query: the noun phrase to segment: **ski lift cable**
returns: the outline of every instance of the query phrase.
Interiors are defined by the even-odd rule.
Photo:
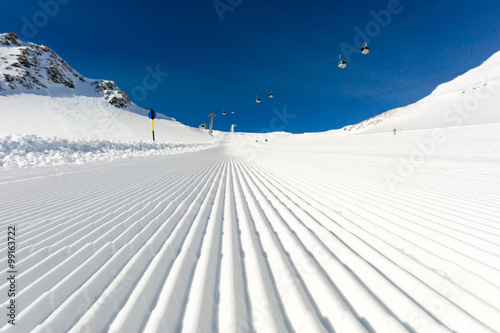
[[[385,36],[425,16],[454,1],[455,0],[437,0],[435,2],[413,15],[408,17],[401,22],[397,25],[385,32],[374,38],[370,41],[371,43],[376,40]],[[296,76],[273,87],[278,89],[311,73],[336,61],[337,57],[328,59],[328,60],[323,63],[308,70],[303,72]],[[257,95],[256,103],[260,103],[260,100]],[[273,96],[272,90],[268,90],[271,91],[269,97]],[[340,68],[344,68],[346,66],[339,66]],[[366,41],[365,44],[366,47]]]
[[[314,109],[308,110],[301,112],[294,113],[294,115],[310,114],[311,113],[320,112],[356,103],[373,99],[390,95],[400,92],[421,87],[432,84],[436,82],[441,81],[446,79],[455,78],[469,71],[469,69],[465,70],[442,76],[421,82],[406,86],[386,91],[376,94],[360,98],[323,107]],[[489,70],[497,66],[496,64],[492,64],[479,69],[473,69],[477,72],[480,72]],[[248,122],[244,124],[246,125],[265,122],[268,120],[256,120],[258,121]]]
[[[318,112],[329,110],[339,107],[348,105],[381,97],[397,93],[403,91],[418,88],[446,79],[454,78],[465,73],[470,70],[464,70],[462,71],[435,78],[421,82],[387,91],[353,100],[339,103],[332,105],[300,112],[294,113],[294,115],[308,114]],[[496,64],[493,64],[476,71],[481,71],[488,70],[496,66]],[[249,122],[244,125],[266,122],[266,120],[261,120],[259,121]]]
[[[392,28],[373,39],[374,40],[385,36],[419,19],[420,18],[425,16],[450,3],[454,1],[454,0],[441,0],[443,2],[438,4],[435,3],[427,7],[414,15],[407,18],[402,22],[401,22]]]
[[[437,0],[432,4],[413,15],[405,19],[400,23],[386,32],[372,39],[371,42],[383,37],[401,28],[418,19],[427,15],[448,4],[455,0]],[[274,87],[279,88],[299,79],[306,75],[319,69],[335,61],[337,61],[337,57],[334,57],[317,66],[305,71],[298,75]]]
[[[434,79],[429,81],[419,83],[408,86],[395,89],[387,91],[377,94],[364,97],[357,99],[339,103],[327,106],[295,113],[293,114],[296,115],[308,114],[325,111],[344,106],[381,97],[397,93],[403,91],[416,88],[422,87],[430,84],[445,78],[447,77],[441,77],[443,78]],[[259,120],[261,121],[248,122],[244,125],[266,122],[268,120]],[[453,76],[451,74],[448,78]],[[459,74],[466,73],[463,72]]]

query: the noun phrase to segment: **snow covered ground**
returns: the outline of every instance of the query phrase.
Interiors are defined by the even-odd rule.
[[[345,131],[360,133],[379,133],[392,131],[395,127],[398,130],[412,130],[469,125],[491,124],[500,122],[500,114],[498,110],[500,91],[500,53],[499,51],[479,66],[452,80],[437,87],[430,95],[415,103],[407,106],[391,110],[364,121],[358,124],[346,127]]]
[[[141,114],[149,111],[133,105],[125,109],[118,109],[108,103],[100,97],[92,97],[75,95],[65,92],[65,96],[59,97],[21,93],[16,95],[0,96],[0,137],[11,134],[24,134],[36,135],[40,137],[54,137],[81,140],[103,140],[127,142],[140,141],[152,141],[152,126],[151,121],[148,117]],[[165,143],[207,143],[212,140],[205,131],[183,125],[159,113],[159,118],[154,121],[156,142]]]
[[[53,137],[80,140],[102,140],[128,142],[151,141],[151,121],[147,116],[149,111],[133,103],[127,94],[116,86],[114,81],[98,79],[89,79],[80,74],[48,47],[22,41],[13,33],[0,33],[0,138],[9,135],[34,135],[44,138]],[[165,115],[165,110],[155,110],[158,117],[155,121],[155,137],[157,142],[166,143],[211,143],[211,138],[204,132],[184,125]],[[200,118],[200,123],[206,120]]]
[[[345,136],[336,132],[293,136],[285,133],[267,134],[227,134],[217,147],[193,153],[139,158],[100,163],[3,170],[0,188],[0,219],[4,227],[16,225],[17,313],[15,327],[4,322],[2,332],[140,332],[287,332],[500,332],[500,196],[500,124],[441,129],[415,131]],[[6,310],[8,282],[0,286],[0,305]],[[0,247],[7,247],[5,236]],[[1,276],[8,276],[4,267]]]
[[[102,92],[88,79],[81,76],[47,48],[19,42],[11,35],[0,34],[6,46],[1,48],[3,78],[0,97],[0,224],[4,232],[0,243],[5,255],[0,274],[0,306],[4,311],[0,332],[446,332],[500,332],[500,98],[500,52],[481,66],[436,89],[430,96],[410,106],[393,110],[356,125],[323,133],[293,134],[218,133],[213,137],[198,129],[187,127],[164,115],[155,121],[156,144],[151,141],[151,120],[146,117],[147,110],[130,103],[124,109],[113,106],[106,97],[127,95],[109,81],[97,80],[97,85],[110,88]],[[51,58],[67,87],[48,78],[54,67],[43,67]],[[36,77],[44,78],[43,85],[30,89]]]
[[[121,158],[130,158],[144,156],[173,154],[197,151],[210,148],[218,143],[217,139],[213,138],[211,143],[202,144],[166,143],[159,143],[142,141],[126,143],[101,140],[80,140],[62,139],[53,137],[49,138],[43,138],[33,135],[7,135],[0,138],[0,169],[21,168],[53,165],[72,164],[80,164],[93,163],[99,161],[110,161]]]

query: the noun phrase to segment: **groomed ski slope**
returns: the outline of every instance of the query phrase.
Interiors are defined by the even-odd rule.
[[[93,165],[4,170],[0,187],[0,219],[3,227],[16,226],[18,285],[16,326],[6,324],[5,314],[1,330],[7,332],[445,332],[500,332],[500,124],[433,130],[344,136],[333,133],[302,135],[272,134],[228,134],[216,148],[186,154],[128,159]],[[0,292],[0,305],[6,312],[8,286],[3,277]],[[2,237],[0,247],[6,249],[6,237]],[[8,274],[3,264],[2,277]]]

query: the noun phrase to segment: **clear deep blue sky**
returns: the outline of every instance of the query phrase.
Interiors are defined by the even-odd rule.
[[[478,65],[500,49],[500,0],[375,1],[361,0],[342,1],[266,0],[195,0],[119,0],[47,0],[35,1],[3,0],[0,15],[0,32],[15,32],[24,40],[49,46],[79,72],[89,78],[114,80],[140,106],[154,109],[191,126],[199,126],[211,112],[216,113],[214,128],[228,132],[231,124],[237,124],[236,131],[254,132],[281,130],[296,133],[324,131],[355,123],[392,108],[410,104],[429,94],[438,84],[450,80],[447,76],[462,72]],[[356,52],[344,55],[350,63],[343,71],[337,67],[339,53],[349,53],[349,45],[355,46]],[[361,55],[357,44],[368,38],[370,55]],[[146,68],[160,71],[159,82],[154,81]],[[254,102],[257,93],[262,101],[259,105]],[[266,96],[271,89],[274,93],[274,100]],[[376,21],[373,12],[381,15]],[[385,92],[406,88],[390,94]],[[232,116],[229,111],[234,108],[236,112]],[[222,116],[222,108],[229,113]]]

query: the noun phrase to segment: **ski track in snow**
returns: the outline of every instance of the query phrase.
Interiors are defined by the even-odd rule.
[[[241,143],[229,135],[221,144],[209,150],[93,168],[77,172],[22,181],[2,183],[0,219],[3,225],[15,225],[17,230],[18,312],[15,327],[6,323],[0,331],[34,332],[401,332],[500,332],[500,240],[498,180],[468,190],[434,180],[433,160],[427,163],[428,182],[405,182],[390,190],[375,170],[382,159],[359,165],[354,156],[344,155],[336,168],[313,158],[300,161],[293,152],[277,152],[257,147],[254,155],[241,153]],[[6,310],[8,285],[4,281],[0,288],[0,304]],[[350,173],[335,171],[350,163],[358,164]],[[0,243],[1,248],[6,248],[5,236]]]

